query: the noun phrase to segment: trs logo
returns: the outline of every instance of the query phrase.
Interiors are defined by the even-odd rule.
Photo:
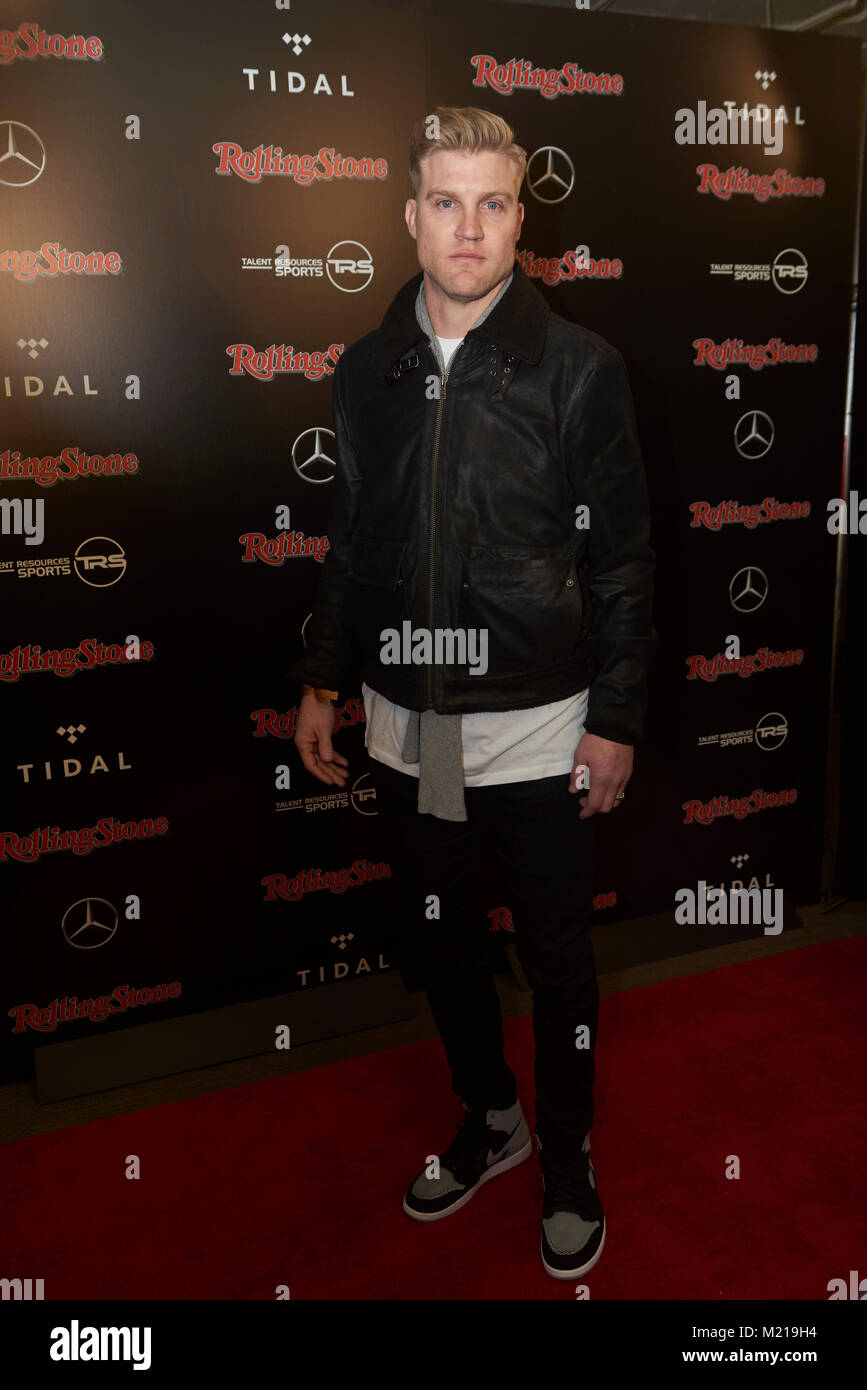
[[[345,292],[354,293],[366,288],[373,276],[374,268],[371,254],[362,243],[352,240],[346,240],[335,244],[328,253],[326,259],[326,270],[330,281],[337,288]]]
[[[93,587],[107,587],[117,582],[125,574],[126,564],[125,552],[118,543],[107,537],[92,537],[82,542],[75,553],[74,562],[76,573],[83,582]]]

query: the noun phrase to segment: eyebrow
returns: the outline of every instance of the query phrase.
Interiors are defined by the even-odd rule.
[[[484,201],[494,197],[502,198],[508,201],[514,200],[511,192],[495,190],[480,195],[480,201]],[[431,189],[426,196],[426,201],[437,196],[444,196],[457,199],[459,195],[452,191],[440,189]]]

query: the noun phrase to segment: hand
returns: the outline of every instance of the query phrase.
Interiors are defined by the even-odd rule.
[[[614,807],[618,806],[617,793],[624,791],[632,775],[634,751],[632,746],[617,743],[585,732],[575,751],[569,789],[571,795],[586,792],[578,819],[586,819],[600,811],[607,813]],[[576,769],[583,764],[589,769],[589,786],[576,788],[574,784]]]
[[[335,717],[334,706],[322,704],[311,691],[302,696],[294,739],[304,767],[321,782],[342,787],[347,780],[348,759],[333,749],[332,736]]]

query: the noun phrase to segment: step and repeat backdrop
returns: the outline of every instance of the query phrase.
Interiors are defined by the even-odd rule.
[[[240,0],[119,4],[114,0],[39,0],[0,11],[0,699],[3,1075],[27,1075],[34,1049],[263,995],[323,989],[323,1032],[340,1030],[340,983],[390,971],[390,870],[379,836],[360,688],[338,709],[337,745],[352,762],[347,790],[328,789],[305,773],[292,742],[300,690],[286,673],[302,649],[315,586],[328,556],[328,497],[336,466],[330,382],[342,351],[376,325],[418,264],[404,221],[409,127],[438,104],[480,106],[506,116],[529,155],[519,262],[557,312],[599,333],[624,353],[635,398],[653,508],[659,650],[652,671],[647,734],[623,808],[601,823],[596,895],[599,923],[673,908],[676,889],[698,885],[779,887],[794,906],[819,897],[836,527],[853,523],[839,506],[855,202],[859,63],[857,41],[509,4]],[[484,912],[493,935],[514,932],[507,892],[488,864]],[[684,928],[684,950],[707,947],[713,927]]]

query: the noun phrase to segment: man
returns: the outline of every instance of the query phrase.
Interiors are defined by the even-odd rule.
[[[530,1157],[532,1145],[512,1074],[504,1059],[501,1014],[478,912],[478,850],[487,835],[502,863],[521,961],[533,990],[537,1136],[544,1189],[541,1253],[548,1274],[570,1280],[591,1270],[602,1252],[606,1227],[590,1156],[598,990],[591,938],[594,814],[610,812],[625,795],[646,706],[646,670],[656,638],[650,616],[652,570],[646,485],[623,357],[598,335],[554,314],[514,258],[525,209],[518,199],[527,158],[504,119],[478,108],[440,108],[412,133],[406,221],[423,270],[399,291],[379,327],[348,348],[337,363],[333,395],[338,461],[328,521],[330,548],[317,589],[306,651],[289,673],[304,683],[295,741],[305,767],[323,783],[344,786],[348,760],[332,748],[333,703],[360,672],[380,822],[401,904],[397,949],[405,983],[426,990],[465,1115],[450,1146],[409,1185],[403,1205],[409,1217],[431,1222],[460,1209],[484,1183]]]

